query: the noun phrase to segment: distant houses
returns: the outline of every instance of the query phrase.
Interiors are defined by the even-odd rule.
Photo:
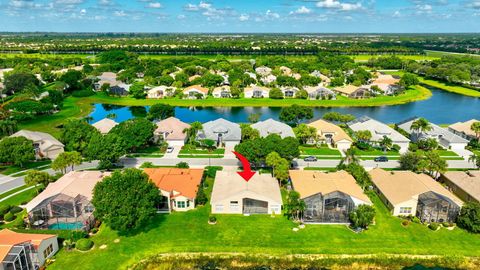
[[[451,192],[452,192],[465,202],[473,202],[480,203],[480,171],[470,170],[472,171],[448,171],[442,174],[439,180],[445,184]]]
[[[344,85],[346,86],[342,86],[334,88],[333,90],[339,94],[345,96],[349,98],[356,99],[368,98],[372,96],[371,90],[369,88],[365,87],[359,87],[352,85]]]
[[[211,212],[214,214],[280,214],[282,206],[282,199],[279,186],[278,181],[269,174],[256,174],[247,182],[234,171],[218,171],[215,178],[210,202],[211,204]]]
[[[295,135],[292,128],[288,125],[284,123],[274,120],[270,118],[264,121],[260,121],[251,125],[251,127],[259,131],[259,133],[261,137],[265,137],[271,134],[276,134],[283,138],[290,137],[295,137]]]
[[[118,123],[117,122],[113,120],[108,118],[105,118],[91,125],[94,127],[102,134],[106,134],[110,132],[114,127],[118,125]]]
[[[35,150],[36,156],[38,158],[42,158],[55,159],[60,153],[64,152],[64,145],[59,141],[51,135],[47,133],[27,130],[21,130],[10,136],[13,137],[24,137],[32,141],[33,141],[33,146]]]
[[[201,87],[200,85],[195,85],[188,87],[183,90],[183,94],[189,99],[205,99],[208,94],[208,88]]]
[[[203,124],[203,129],[199,131],[197,136],[197,140],[209,139],[213,140],[218,147],[224,147],[232,148],[236,145],[240,143],[241,139],[241,132],[240,125],[236,123],[231,122],[222,118],[217,119]]]
[[[187,139],[187,135],[184,130],[190,128],[189,124],[185,123],[174,117],[169,117],[169,118],[159,121],[156,124],[157,127],[154,132],[154,137],[157,142],[164,141],[170,146],[183,146]]]
[[[404,153],[407,152],[409,146],[410,140],[389,126],[374,119],[364,116],[346,124],[355,132],[366,130],[370,131],[372,136],[370,141],[377,144],[382,140],[384,136],[391,139],[393,144],[400,146],[400,153]]]
[[[307,86],[309,87],[304,87],[304,90],[306,90],[308,94],[308,98],[312,100],[335,100],[336,96],[335,92],[328,88],[321,86]]]
[[[167,97],[169,97],[173,95],[175,91],[175,89],[174,87],[166,86],[157,86],[153,88],[152,88],[147,91],[147,98],[152,99],[161,99]]]
[[[266,87],[259,86],[253,85],[255,86],[246,87],[244,90],[244,97],[247,98],[269,98],[269,96],[270,88]]]
[[[382,94],[389,95],[393,95],[398,93],[403,88],[399,85],[400,79],[400,78],[387,74],[378,73],[376,79],[374,79],[370,86],[375,86],[379,88],[382,92]]]
[[[372,203],[368,197],[364,194],[362,189],[356,183],[354,178],[348,173],[344,171],[329,173],[319,171],[303,170],[289,170],[290,177],[293,189],[299,193],[301,198],[305,203],[304,217],[303,218],[304,222],[317,223],[350,223],[349,215],[355,208],[362,204],[371,205]]]
[[[376,168],[370,171],[370,175],[375,188],[381,199],[386,205],[394,216],[407,216],[412,215],[416,216],[423,222],[455,222],[461,207],[463,205],[462,201],[452,194],[439,183],[429,176],[425,174],[419,174],[409,171],[386,171],[380,168]]]
[[[291,98],[295,97],[296,93],[300,90],[296,87],[281,87],[280,89],[282,92],[285,98]]]
[[[212,96],[215,98],[230,98],[232,97],[231,93],[230,86],[226,85],[218,87],[216,87],[212,92]]]
[[[473,130],[471,128],[472,124],[473,124],[480,121],[475,119],[471,119],[471,120],[464,122],[458,122],[451,125],[448,128],[449,131],[463,138],[468,140],[472,140],[477,138],[477,136]]]
[[[195,201],[197,193],[203,177],[203,169],[190,169],[168,168],[146,168],[144,170],[151,180],[159,189],[162,198],[157,205],[157,210],[160,212],[187,211],[195,208]]]
[[[318,137],[309,142],[313,144],[318,142],[328,144],[340,150],[345,151],[350,148],[353,142],[352,138],[340,127],[334,124],[321,119],[320,119],[306,125],[313,127],[317,130]]]
[[[440,145],[445,148],[455,150],[463,150],[468,145],[468,141],[461,137],[446,129],[432,123],[430,123],[432,129],[424,132],[412,130],[412,123],[419,118],[413,118],[399,123],[398,122],[397,126],[402,129],[406,132],[410,134],[410,139],[414,142],[424,139],[431,138],[437,140]]]

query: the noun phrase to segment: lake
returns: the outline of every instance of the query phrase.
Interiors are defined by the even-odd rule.
[[[464,96],[434,88],[428,87],[432,92],[433,96],[429,99],[400,105],[372,107],[343,107],[327,108],[319,107],[314,109],[315,118],[321,118],[323,114],[334,111],[346,114],[352,114],[358,117],[365,115],[385,123],[396,123],[415,116],[423,117],[434,123],[441,124],[449,124],[461,121],[469,120],[473,118],[480,119],[480,98]],[[219,118],[223,118],[235,122],[248,122],[248,115],[255,113],[260,113],[262,121],[269,118],[277,119],[281,109],[280,107],[190,107],[175,107],[176,117],[185,122],[191,122],[196,121],[205,122]],[[136,117],[144,116],[148,110],[148,107],[130,107],[102,104],[94,104],[94,110],[90,115],[93,119],[92,123],[96,122],[106,117],[110,114],[115,114],[114,121],[121,122]]]

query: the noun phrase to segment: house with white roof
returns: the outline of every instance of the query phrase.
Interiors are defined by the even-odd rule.
[[[279,88],[282,92],[285,98],[291,98],[295,97],[296,93],[300,90],[297,87],[283,86]]]
[[[276,134],[283,138],[290,137],[295,137],[295,135],[292,128],[288,125],[284,123],[274,120],[270,118],[264,121],[260,121],[251,125],[251,127],[259,131],[260,136],[263,137],[267,137],[267,136],[272,134]]]
[[[270,88],[266,87],[259,86],[255,85],[251,85],[253,86],[247,87],[244,90],[244,97],[247,98],[268,98],[269,96]]]
[[[147,93],[147,98],[152,99],[160,99],[166,97],[172,96],[175,91],[175,87],[167,86],[161,85],[163,86],[157,86],[148,90]]]
[[[272,70],[271,68],[264,66],[260,67],[257,67],[255,70],[256,73],[263,77],[265,77],[271,74]]]
[[[107,118],[105,118],[91,125],[94,127],[102,134],[106,134],[110,132],[111,128],[112,129],[119,124],[115,121],[111,119]]]
[[[348,123],[347,124],[354,132],[368,130],[372,134],[371,142],[378,144],[385,136],[391,139],[393,144],[397,144],[400,148],[400,153],[404,153],[408,151],[410,140],[389,126],[374,119],[364,116]]]
[[[230,86],[226,85],[225,85],[218,87],[214,88],[212,92],[212,96],[215,98],[230,98],[231,96],[231,91]]]
[[[308,94],[308,98],[312,100],[318,99],[322,99],[335,100],[336,96],[335,92],[328,88],[321,86],[308,86],[303,89],[306,90]]]
[[[271,74],[260,78],[260,80],[263,84],[268,85],[266,84],[270,84],[276,81],[277,77],[274,75]]]
[[[240,143],[241,139],[241,129],[239,124],[231,122],[222,118],[220,118],[215,120],[207,122],[202,125],[203,129],[198,132],[197,136],[197,140],[209,139],[214,140],[219,147],[223,146],[231,148]]]
[[[64,145],[59,141],[51,135],[47,133],[27,130],[20,130],[9,137],[24,137],[34,142],[33,144],[37,158],[44,158],[55,159],[60,153],[64,152]]]
[[[188,87],[183,90],[183,94],[189,99],[196,99],[200,98],[203,99],[207,97],[208,93],[208,88],[201,87],[200,85],[194,85],[189,87]]]

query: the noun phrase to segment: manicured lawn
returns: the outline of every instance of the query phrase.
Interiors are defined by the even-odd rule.
[[[318,148],[316,147],[300,146],[299,148],[302,156],[311,156],[309,155],[318,156],[330,156],[341,157],[341,153],[336,149],[331,149],[327,147],[322,147]]]
[[[391,151],[387,151],[385,152],[378,149],[374,149],[370,150],[357,150],[357,155],[360,159],[365,160],[372,160],[379,156],[387,156],[389,160],[398,160],[400,156],[400,152]]]
[[[218,148],[211,151],[204,149],[181,149],[179,153],[180,154],[198,154],[215,155],[222,155],[225,153],[225,149],[221,148]]]
[[[159,146],[149,146],[149,147],[138,149],[134,152],[136,153],[132,153],[125,155],[128,157],[148,157],[159,158],[164,156],[165,150],[166,149],[163,149]]]
[[[4,198],[12,194],[22,190],[28,187],[25,185],[24,185],[6,192],[1,194],[0,195],[0,199]]]
[[[480,92],[479,90],[475,90],[468,88],[456,85],[446,83],[428,79],[422,79],[421,77],[421,83],[430,86],[438,88],[451,92],[463,95],[475,97],[480,97]]]
[[[437,56],[433,56],[426,54],[428,55],[394,55],[402,59],[412,60],[419,61],[424,61],[428,60],[429,61],[441,58]],[[357,62],[366,62],[370,59],[372,58],[383,57],[387,57],[391,55],[382,55],[362,54],[360,55],[351,55],[352,58]]]
[[[176,157],[181,158],[221,158],[225,157],[223,155],[219,155],[211,154],[212,155],[204,154],[201,155],[197,154],[180,154]]]
[[[0,174],[9,175],[14,174],[21,171],[38,168],[39,167],[43,168],[50,164],[52,160],[41,160],[43,161],[31,162],[27,162],[24,166],[23,168],[18,166],[13,165],[9,166],[0,166]]]
[[[278,255],[315,253],[320,254],[420,254],[468,256],[480,256],[480,235],[469,234],[457,228],[452,231],[444,229],[434,232],[419,223],[403,227],[400,219],[391,216],[378,198],[374,196],[373,200],[377,209],[376,224],[363,233],[355,234],[344,225],[307,225],[305,229],[295,232],[291,230],[297,225],[281,216],[273,218],[268,215],[254,215],[247,217],[239,215],[216,215],[218,221],[216,225],[207,224],[209,213],[208,206],[184,213],[175,213],[168,215],[158,215],[150,226],[144,227],[142,231],[133,236],[123,236],[103,226],[98,234],[91,239],[95,242],[95,248],[87,253],[75,251],[60,251],[50,269],[75,269],[81,265],[83,269],[125,269],[141,260],[158,253],[181,252],[230,252],[252,254],[256,253]],[[106,249],[98,249],[102,245],[106,245]],[[119,243],[114,243],[114,239],[119,239]]]
[[[25,202],[29,202],[32,199],[37,195],[36,189],[34,188],[27,190],[16,195],[5,200],[1,202],[0,201],[0,205],[7,205],[16,206],[20,205]]]

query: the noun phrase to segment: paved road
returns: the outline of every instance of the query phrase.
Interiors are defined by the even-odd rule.
[[[187,163],[192,167],[217,166],[230,167],[234,168],[240,165],[239,161],[235,158],[170,158],[166,156],[162,158],[122,158],[121,163],[126,167],[138,167],[145,162],[150,162],[156,165],[173,166],[182,161]],[[24,176],[14,177],[5,176],[0,178],[0,194],[10,190],[24,185]],[[302,160],[298,160],[293,162],[299,168],[312,167],[329,168],[333,168],[337,166],[339,162],[338,160],[319,160],[315,162],[306,162]],[[366,168],[374,168],[378,167],[383,168],[395,168],[399,166],[398,161],[383,162],[379,163],[372,160],[367,160],[360,163]],[[450,168],[454,168],[471,169],[475,168],[473,164],[463,160],[449,160],[448,164]],[[97,167],[98,162],[92,162],[90,163],[84,163],[74,168],[79,170]],[[52,169],[44,170],[51,174],[55,173]]]

